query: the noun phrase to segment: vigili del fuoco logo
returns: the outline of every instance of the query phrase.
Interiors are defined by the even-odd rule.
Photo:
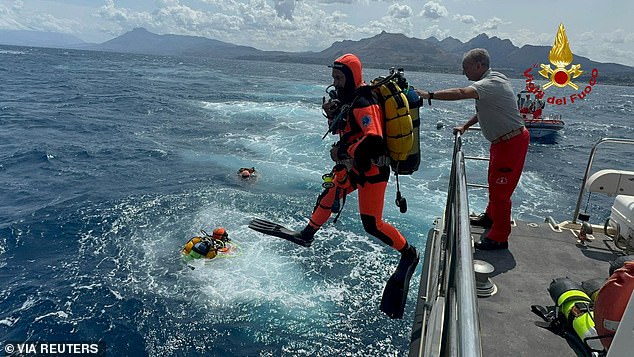
[[[575,90],[579,90],[579,85],[572,81],[580,77],[584,72],[579,64],[570,65],[573,61],[573,57],[563,24],[560,24],[556,35],[554,44],[549,53],[548,58],[551,64],[540,64],[539,76],[540,75],[549,81],[541,86],[536,85],[532,73],[533,68],[538,68],[537,63],[523,73],[526,79],[526,91],[534,93],[537,98],[542,99],[546,96],[544,91],[552,86],[563,88],[569,86]],[[590,72],[591,76],[587,85],[580,91],[567,96],[558,97],[554,96],[547,97],[546,102],[552,105],[563,105],[572,104],[577,100],[586,98],[591,92],[593,87],[596,83],[599,71],[595,68]]]

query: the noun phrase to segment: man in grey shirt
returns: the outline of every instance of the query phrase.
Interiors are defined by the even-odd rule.
[[[491,142],[488,172],[489,200],[485,213],[471,220],[471,224],[488,228],[474,247],[484,250],[507,249],[509,236],[511,232],[510,216],[511,210],[511,196],[519,181],[524,164],[530,138],[518,111],[516,98],[509,80],[506,76],[490,69],[490,57],[485,49],[477,48],[469,51],[464,55],[462,64],[464,73],[468,79],[474,81],[472,85],[462,88],[453,88],[432,92],[416,90],[417,94],[423,98],[434,100],[450,100],[475,99],[476,113],[465,123],[454,128],[454,132],[462,134],[475,123],[479,123],[483,136]]]

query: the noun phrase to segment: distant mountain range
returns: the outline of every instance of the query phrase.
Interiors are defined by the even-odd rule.
[[[404,35],[383,32],[372,37],[354,41],[348,40],[336,42],[328,48],[319,52],[298,52],[264,51],[252,47],[242,46],[202,37],[152,33],[143,28],[137,28],[102,44],[83,43],[73,36],[47,33],[22,33],[25,42],[19,44],[16,36],[7,36],[8,30],[0,30],[0,43],[30,46],[44,46],[44,38],[49,40],[47,47],[55,47],[144,54],[178,56],[188,56],[298,63],[329,64],[337,57],[348,52],[354,53],[360,57],[366,67],[380,68],[401,67],[407,70],[453,73],[461,73],[461,64],[463,53],[473,48],[480,47],[488,49],[492,59],[492,67],[512,77],[520,78],[525,70],[536,64],[547,63],[550,46],[540,46],[526,45],[520,48],[512,44],[511,40],[481,34],[465,43],[451,37],[440,41],[433,37],[425,39],[409,38]],[[626,85],[634,85],[634,67],[611,63],[600,63],[581,56],[574,56],[573,64],[581,64],[581,69],[587,71],[596,68],[599,72],[599,82]],[[40,34],[42,40],[38,42],[36,34]],[[10,37],[13,41],[5,41]]]
[[[80,39],[72,35],[52,32],[46,32],[23,30],[6,30],[0,29],[0,44],[5,45],[36,47],[47,47],[60,48],[81,46],[86,44]]]

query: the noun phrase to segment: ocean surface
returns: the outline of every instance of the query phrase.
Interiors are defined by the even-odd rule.
[[[327,66],[165,57],[34,48],[0,47],[0,330],[0,343],[46,341],[101,342],[110,356],[406,356],[421,267],[413,278],[405,320],[390,320],[378,310],[382,288],[398,262],[398,254],[364,232],[358,216],[356,194],[349,197],[338,222],[325,224],[312,247],[307,249],[247,229],[248,222],[255,217],[266,218],[299,230],[305,225],[321,189],[321,175],[331,170],[328,150],[335,137],[320,140],[327,128],[319,106],[332,77]],[[632,119],[634,87],[602,85],[601,76],[584,101],[545,108],[545,113],[561,114],[567,126],[554,141],[530,145],[525,171],[513,198],[516,218],[540,221],[548,215],[559,221],[571,219],[590,148],[601,137],[634,138]],[[435,102],[421,110],[421,169],[412,176],[401,177],[401,189],[410,207],[403,215],[394,204],[395,182],[389,184],[384,216],[421,250],[435,218],[443,214],[453,145],[452,126],[466,120],[474,111],[473,101]],[[209,231],[222,225],[242,248],[240,256],[186,266],[179,255],[182,245],[202,229]],[[469,85],[464,75],[405,72],[412,85],[431,90]],[[612,198],[593,197],[582,205],[597,223],[607,219]],[[595,159],[617,167],[632,164],[632,149],[618,146]],[[486,155],[488,146],[477,131],[464,135],[468,155]],[[467,162],[468,182],[485,183],[486,165],[481,162]],[[486,191],[475,189],[470,194],[470,211],[480,212],[486,204]],[[256,181],[243,181],[235,174],[239,168],[253,166],[260,172]],[[367,80],[387,70],[366,70]],[[513,80],[516,91],[523,89],[523,80]],[[552,95],[564,96],[565,90],[551,89]],[[588,77],[579,83],[583,91]]]

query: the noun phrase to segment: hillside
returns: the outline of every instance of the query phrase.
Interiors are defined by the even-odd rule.
[[[365,66],[377,68],[401,67],[407,70],[452,73],[460,74],[463,53],[475,47],[487,48],[492,58],[492,67],[516,78],[522,77],[523,72],[535,64],[548,63],[549,46],[540,46],[526,45],[520,48],[507,39],[502,39],[481,34],[464,43],[454,38],[447,38],[441,41],[433,37],[425,39],[411,38],[401,34],[383,32],[372,37],[356,41],[348,40],[335,42],[328,48],[319,52],[296,52],[264,51],[251,47],[241,46],[202,37],[174,35],[157,35],[140,27],[104,43],[92,46],[91,49],[110,51],[141,53],[159,55],[194,56],[203,56],[219,58],[321,64],[327,64],[340,55],[350,52],[357,54],[363,61]],[[598,69],[602,83],[634,85],[634,68],[620,64],[596,62],[582,56],[574,56],[574,64],[580,63],[583,70]]]
[[[80,46],[84,44],[82,40],[74,36],[60,33],[23,30],[8,30],[0,29],[0,44],[18,46],[41,47],[69,47]]]
[[[45,43],[52,47],[158,55],[205,57],[299,63],[327,64],[340,55],[350,52],[357,54],[367,67],[382,68],[401,67],[407,70],[452,73],[460,74],[463,53],[470,49],[478,47],[486,48],[492,56],[492,67],[512,77],[520,78],[525,70],[536,64],[547,64],[550,46],[526,45],[520,48],[507,39],[502,39],[481,34],[464,43],[454,38],[449,37],[441,41],[433,37],[425,39],[411,38],[401,34],[383,32],[372,37],[355,41],[349,40],[339,41],[320,52],[298,52],[264,51],[251,47],[237,45],[203,37],[165,34],[161,35],[152,33],[143,28],[137,28],[102,44],[87,44],[69,35],[27,32],[22,35],[21,39],[14,33],[11,38],[4,36],[5,30],[0,30],[0,43],[15,45],[41,46]],[[589,71],[594,68],[598,69],[601,83],[625,85],[634,85],[634,67],[611,63],[601,63],[575,54],[573,64],[581,64],[582,70]]]

